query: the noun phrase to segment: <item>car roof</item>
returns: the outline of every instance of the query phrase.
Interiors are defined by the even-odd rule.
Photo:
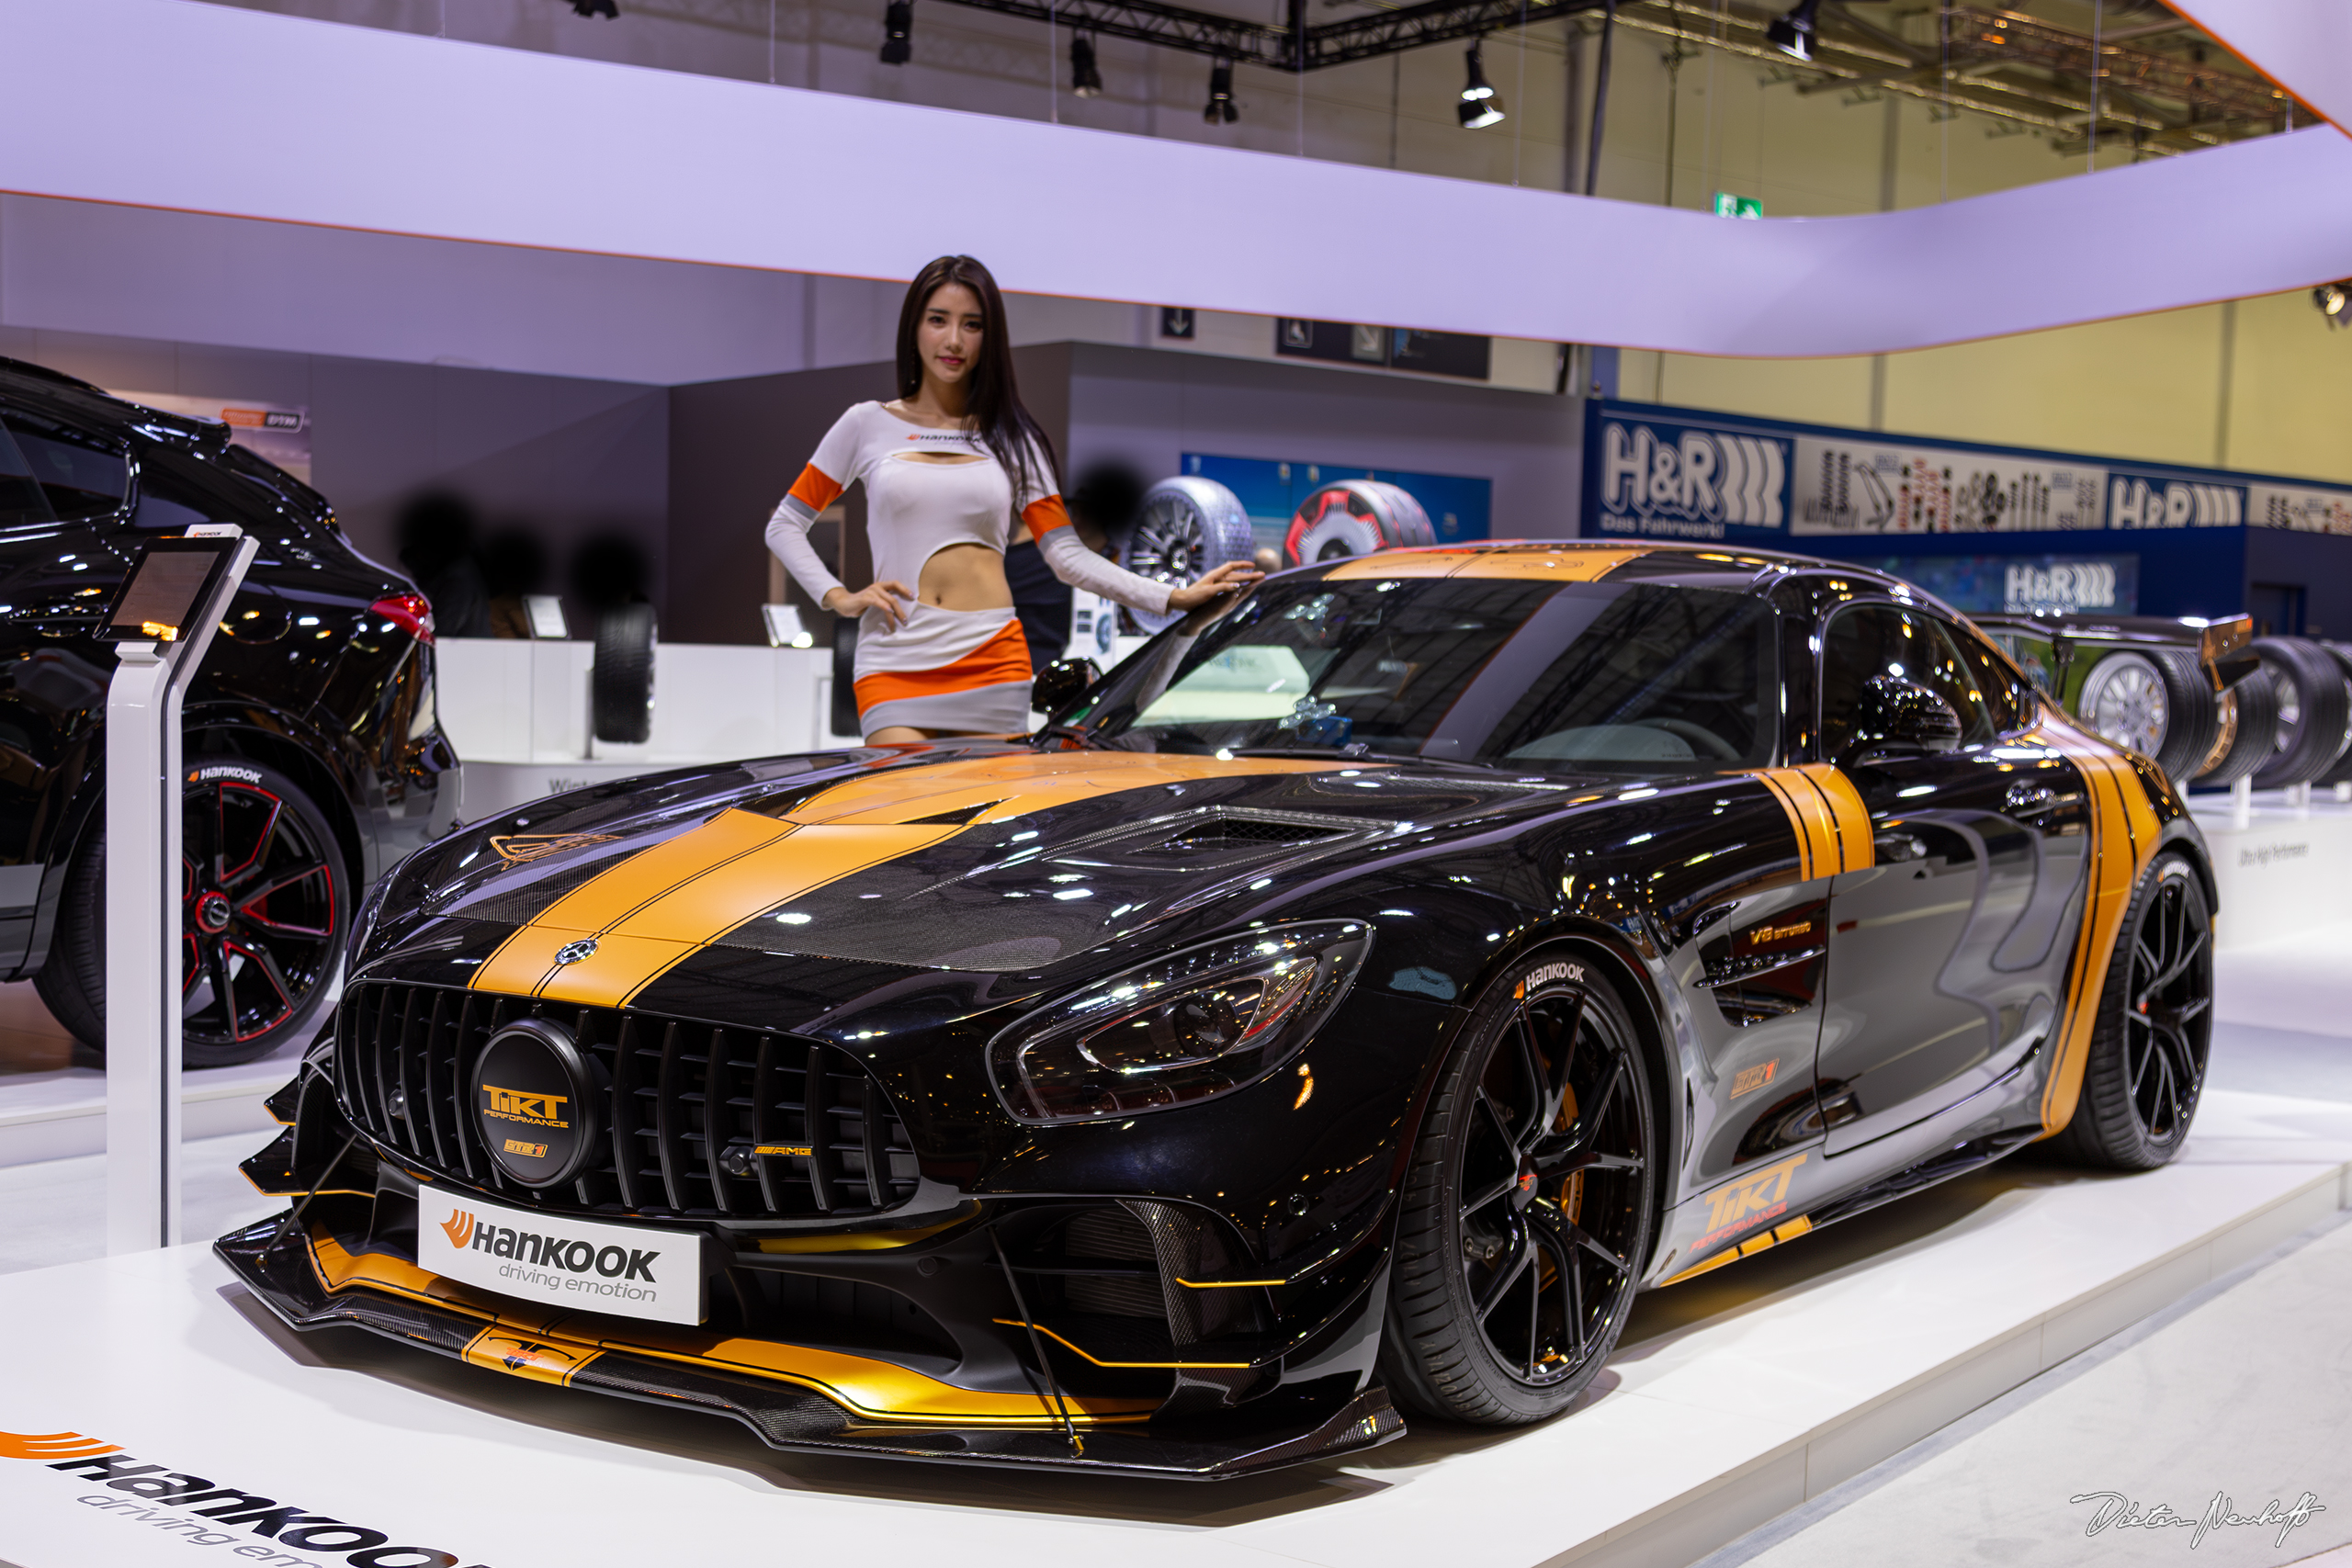
[[[1567,582],[1668,575],[1686,581],[1694,576],[1721,574],[1725,587],[1741,586],[1758,592],[1782,577],[1798,572],[1825,571],[1856,579],[1872,588],[1923,598],[1921,591],[1885,573],[1842,561],[1717,543],[1692,544],[1600,539],[1498,540],[1386,549],[1325,564],[1321,574],[1329,581],[1444,577],[1530,579]]]

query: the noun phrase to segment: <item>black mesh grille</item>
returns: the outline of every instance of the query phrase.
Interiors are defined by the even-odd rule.
[[[438,987],[368,982],[354,986],[341,1002],[336,1023],[336,1073],[347,1110],[360,1128],[424,1167],[529,1206],[703,1217],[806,1218],[877,1213],[913,1196],[918,1168],[905,1130],[883,1089],[846,1051],[784,1033],[718,1026],[625,1010],[582,1007]],[[491,1158],[471,1113],[465,1072],[497,1029],[528,1015],[564,1025],[610,1083],[602,1156],[572,1184],[536,1192],[509,1178]]]
[[[1209,850],[1248,844],[1273,844],[1310,841],[1334,836],[1344,829],[1296,822],[1235,817],[1220,817],[1166,840],[1164,848],[1182,851]]]

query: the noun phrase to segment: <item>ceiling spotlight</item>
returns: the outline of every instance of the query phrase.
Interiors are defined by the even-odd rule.
[[[1233,93],[1233,66],[1229,61],[1216,60],[1213,65],[1210,80],[1209,96],[1203,111],[1204,121],[1212,125],[1220,123],[1230,124],[1238,121],[1238,114]]]
[[[2330,329],[2352,325],[2352,317],[2347,317],[2347,310],[2352,310],[2352,278],[2319,286],[2312,290],[2313,305],[2323,313]]]
[[[1481,129],[1502,121],[1506,117],[1501,102],[1483,73],[1481,53],[1483,40],[1475,40],[1466,51],[1467,73],[1457,107],[1459,121],[1464,129]]]
[[[616,19],[618,15],[615,0],[571,0],[575,14],[582,17],[597,16]]]
[[[1816,30],[1815,16],[1821,0],[1800,0],[1792,9],[1770,23],[1767,30],[1767,41],[1784,53],[1797,60],[1809,62],[1813,60]]]
[[[888,0],[885,15],[886,38],[877,55],[881,63],[901,66],[910,59],[910,40],[912,0]]]
[[[1084,32],[1073,32],[1069,51],[1073,96],[1090,98],[1101,96],[1103,91],[1102,80],[1097,67],[1095,50],[1091,38]]]

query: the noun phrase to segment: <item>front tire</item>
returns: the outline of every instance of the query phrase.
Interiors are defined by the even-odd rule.
[[[2197,1109],[2209,1059],[2212,991],[2211,919],[2200,881],[2185,857],[2170,852],[2157,857],[2133,897],[2108,970],[2080,1094],[2071,1120],[2052,1142],[2060,1152],[2087,1166],[2144,1171],[2166,1164],[2180,1151]]]
[[[1480,1425],[1512,1426],[1541,1420],[1571,1406],[1606,1361],[1622,1332],[1653,1233],[1655,1144],[1651,1087],[1630,1012],[1589,960],[1564,959],[1556,952],[1514,964],[1489,991],[1451,1050],[1416,1147],[1403,1198],[1380,1372],[1391,1393],[1430,1416]]]
[[[266,764],[241,758],[200,757],[184,769],[182,942],[184,1066],[228,1066],[260,1058],[298,1035],[308,1040],[333,990],[350,919],[352,886],[340,847],[323,814],[295,781]],[[102,822],[85,839],[62,889],[50,953],[35,987],[54,1017],[85,1044],[102,1055],[106,1049],[106,844]]]

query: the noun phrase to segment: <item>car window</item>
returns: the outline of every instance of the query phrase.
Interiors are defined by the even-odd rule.
[[[1116,672],[1094,705],[1096,734],[1162,750],[1335,748],[1552,771],[1690,771],[1759,765],[1770,760],[1777,731],[1770,608],[1743,594],[1659,584],[1569,583],[1524,579],[1398,577],[1272,581],[1190,645],[1176,643]]]
[[[177,470],[169,454],[151,450],[142,460],[139,479],[138,502],[131,514],[130,525],[142,532],[169,533],[212,521],[243,522],[242,514],[218,496]]]
[[[0,425],[0,530],[32,524],[48,524],[53,520],[47,501],[27,460],[4,425]]]
[[[1916,682],[1942,696],[1960,718],[1962,745],[1990,741],[1999,731],[1984,695],[1983,676],[1961,653],[1955,638],[1938,618],[1908,606],[1864,604],[1841,609],[1829,623],[1821,655],[1822,744],[1825,756],[1836,757],[1849,744],[1854,712],[1869,680],[1886,673]]]
[[[121,447],[93,434],[37,416],[11,410],[5,414],[5,423],[51,510],[61,520],[101,516],[119,509],[128,488],[128,465]]]
[[[1972,627],[1947,627],[1964,667],[1971,671],[1995,732],[2006,735],[2015,731],[2022,726],[2027,694],[2021,690],[2016,674]]]

